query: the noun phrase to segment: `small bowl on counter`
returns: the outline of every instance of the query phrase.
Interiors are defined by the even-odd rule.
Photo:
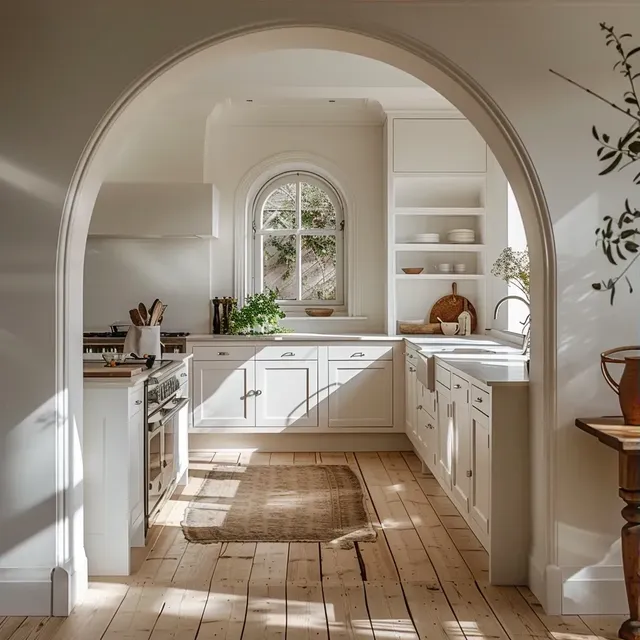
[[[307,316],[320,318],[329,317],[334,313],[334,309],[330,308],[324,308],[305,308],[305,312]]]
[[[110,352],[106,353],[102,353],[102,358],[105,362],[107,366],[115,367],[116,366],[125,363],[131,356],[131,354],[118,353],[114,352]]]

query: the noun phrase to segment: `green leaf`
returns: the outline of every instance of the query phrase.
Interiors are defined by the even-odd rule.
[[[615,291],[615,285],[612,285],[610,288],[611,293],[610,296],[610,305],[613,306],[616,289]]]
[[[637,253],[640,246],[635,242],[631,241],[627,241],[624,246],[627,251],[631,253]]]
[[[633,229],[627,229],[620,234],[620,238],[624,240],[624,239],[629,238],[635,235],[638,235],[639,233],[637,230]]]
[[[622,159],[622,154],[618,154],[618,155],[612,163],[607,167],[600,172],[599,175],[606,175],[612,172],[620,163]]]
[[[633,288],[631,283],[628,277],[629,276],[625,276],[625,279],[627,283],[629,288],[629,292],[630,294],[633,293]]]
[[[608,134],[604,134],[602,135],[602,139],[605,143],[609,143],[610,139],[610,136]]]
[[[632,49],[628,52],[627,51],[626,58],[627,60],[632,56],[638,53],[640,53],[640,46],[639,46]]]
[[[610,159],[614,157],[618,152],[617,150],[611,150],[606,153],[600,157],[600,161],[605,161]]]
[[[599,136],[595,125],[593,125],[592,130],[592,134],[595,139],[599,141]]]
[[[633,96],[629,96],[625,98],[625,102],[629,104],[638,105],[638,103],[637,99]]]
[[[601,283],[592,283],[592,285],[591,285],[594,290],[600,291],[602,290],[602,286]]]
[[[631,153],[636,154],[640,154],[640,140],[637,140],[629,144],[628,149]]]

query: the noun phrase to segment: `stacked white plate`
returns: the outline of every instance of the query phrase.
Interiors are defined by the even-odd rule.
[[[448,237],[449,242],[453,243],[470,244],[475,242],[475,232],[471,229],[454,229],[449,232],[447,237]]]
[[[411,242],[416,243],[440,243],[440,235],[437,233],[426,233],[424,234],[417,234],[412,237]]]

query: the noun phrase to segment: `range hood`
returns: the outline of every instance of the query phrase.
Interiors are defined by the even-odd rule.
[[[123,183],[107,182],[102,185],[95,204],[88,236],[108,238],[204,238],[218,237],[219,207],[219,193],[215,185],[207,183]]]

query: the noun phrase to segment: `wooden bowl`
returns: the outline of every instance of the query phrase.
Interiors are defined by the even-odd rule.
[[[305,308],[305,312],[308,316],[313,317],[329,317],[334,313],[334,309],[328,308]]]
[[[405,274],[409,274],[413,275],[422,273],[424,270],[424,268],[420,268],[417,267],[413,268],[402,268],[402,270]]]

